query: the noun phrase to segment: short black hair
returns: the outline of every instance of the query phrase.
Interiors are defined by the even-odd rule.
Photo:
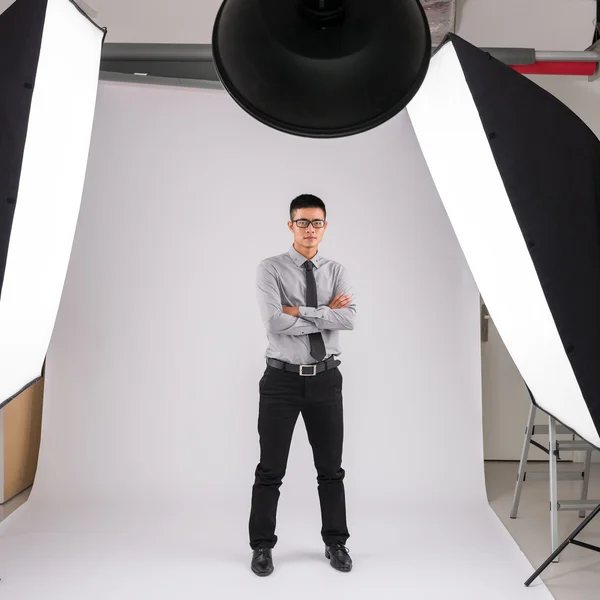
[[[326,219],[326,208],[324,203],[321,199],[314,195],[310,194],[303,194],[298,196],[291,202],[290,207],[290,220],[294,220],[294,214],[297,209],[306,208],[320,208],[323,209],[325,221]]]

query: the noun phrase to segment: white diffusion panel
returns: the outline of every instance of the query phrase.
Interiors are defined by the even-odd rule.
[[[48,0],[36,80],[32,100],[18,193],[8,250],[6,267],[0,302],[0,404],[11,398],[40,375],[54,326],[67,270],[80,207],[95,109],[100,59],[104,33],[67,0]]]
[[[487,307],[510,354],[539,406],[596,446],[600,446],[600,437],[594,425],[560,338],[520,228],[512,208],[454,47],[447,43],[433,57],[428,78],[407,109],[437,188]]]

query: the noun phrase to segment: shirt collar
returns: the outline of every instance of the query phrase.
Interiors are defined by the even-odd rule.
[[[293,261],[297,266],[302,268],[307,259],[295,249],[293,245],[289,248],[288,254]],[[311,260],[315,268],[318,268],[322,263],[325,259],[317,250],[317,254]]]

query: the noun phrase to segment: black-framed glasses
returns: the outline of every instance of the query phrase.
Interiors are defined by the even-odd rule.
[[[314,228],[320,228],[324,227],[325,221],[320,219],[315,220],[301,219],[297,219],[292,221],[292,223],[296,223],[298,227],[303,228],[308,228],[309,225],[312,224]]]

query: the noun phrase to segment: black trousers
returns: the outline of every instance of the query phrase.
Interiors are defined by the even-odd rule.
[[[249,524],[250,545],[253,550],[260,546],[272,548],[277,543],[276,526],[276,516],[281,486],[286,470],[292,436],[298,416],[302,414],[313,453],[317,477],[322,522],[321,537],[327,546],[338,540],[345,544],[350,535],[347,528],[344,483],[345,472],[342,467],[343,423],[342,375],[338,367],[320,372],[314,376],[305,376],[281,370],[267,365],[259,384],[260,395],[258,425],[260,444],[260,461],[256,468],[252,494]]]

